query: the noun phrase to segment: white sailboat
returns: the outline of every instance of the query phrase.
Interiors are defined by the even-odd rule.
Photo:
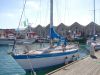
[[[50,33],[51,43],[50,47],[45,48],[37,50],[31,50],[25,53],[21,52],[23,53],[19,52],[21,53],[17,53],[17,50],[16,52],[14,48],[13,52],[12,57],[16,60],[21,67],[26,70],[30,70],[34,69],[35,71],[35,69],[44,68],[56,65],[63,64],[63,63],[73,61],[79,57],[79,53],[78,50],[79,50],[78,46],[74,45],[75,44],[71,45],[62,45],[54,46],[52,43],[53,39],[58,38],[62,38],[54,31],[53,24],[53,0],[50,0]],[[63,42],[66,43],[66,41]]]
[[[88,45],[87,49],[90,50],[91,44],[92,42],[94,45],[94,50],[100,50],[100,39],[96,39],[97,36],[96,33],[95,29],[96,31],[95,26],[95,0],[94,1],[94,24],[93,33],[93,37],[91,39],[87,40],[87,45]]]

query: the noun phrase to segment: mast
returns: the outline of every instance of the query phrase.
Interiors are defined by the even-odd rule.
[[[50,0],[50,44],[52,47],[53,43],[53,39],[51,37],[51,30],[53,27],[53,0]]]
[[[50,43],[52,47],[53,43],[53,39],[57,38],[60,39],[62,37],[57,33],[56,32],[53,27],[53,0],[50,0]]]
[[[53,26],[53,0],[50,0],[50,28],[54,27]]]
[[[95,0],[94,0],[93,4],[94,2],[94,11],[93,9],[94,13],[94,24],[95,22]],[[95,35],[95,23],[94,25],[94,30],[93,28],[94,32],[93,30],[93,35]]]

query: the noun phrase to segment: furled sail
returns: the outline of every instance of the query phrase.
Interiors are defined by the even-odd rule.
[[[50,38],[53,39],[58,38],[59,40],[61,36],[57,33],[55,31],[53,27],[53,25],[50,29]]]
[[[56,39],[60,40],[57,42],[57,45],[61,45],[61,43],[64,43],[62,44],[67,45],[67,37],[66,39],[62,36],[57,33],[56,32],[53,27],[54,26],[50,27],[50,39],[55,40]]]

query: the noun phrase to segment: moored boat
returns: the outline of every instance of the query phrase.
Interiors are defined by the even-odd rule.
[[[17,50],[18,47],[15,45],[14,45],[13,49],[14,47],[12,55],[15,60],[20,64],[18,65],[21,65],[23,69],[28,70],[32,70],[32,69],[36,70],[34,69],[45,68],[51,66],[62,64],[66,62],[74,61],[76,58],[76,61],[79,56],[78,50],[79,50],[78,46],[74,45],[76,44],[71,45],[70,43],[70,46],[67,42],[67,39],[66,39],[55,32],[53,25],[53,0],[50,0],[50,10],[51,8],[50,13],[50,45],[49,47],[37,50],[29,50],[31,49],[27,46],[29,45],[23,45],[25,46],[24,51],[25,52],[19,52],[22,51],[23,47],[21,50],[20,48],[18,53]],[[53,43],[53,42],[56,38],[57,40],[57,44],[56,47]]]
[[[92,37],[91,38],[87,40],[87,45],[88,45],[87,49],[90,50],[91,45],[92,47],[92,42],[93,44],[94,50],[100,50],[100,41],[99,37],[98,39],[96,34],[95,23],[93,29],[93,34],[91,35]],[[94,24],[95,22],[95,0],[94,1],[94,14],[93,12],[94,16]]]
[[[78,48],[75,47],[77,46],[70,47],[70,45],[69,45],[65,47],[67,48],[65,49],[67,50],[63,51],[61,46],[60,46],[53,48],[48,48],[37,50],[32,50],[28,52],[22,53],[18,54],[20,53],[17,54],[17,53],[13,55],[12,55],[15,60],[19,63],[19,66],[20,64],[22,68],[26,70],[30,70],[35,69],[33,70],[38,69],[48,67],[61,64],[70,62],[71,61],[77,60],[78,56]]]
[[[13,29],[1,29],[0,32],[0,45],[13,45],[14,43],[14,39],[16,38],[15,35],[15,30]]]

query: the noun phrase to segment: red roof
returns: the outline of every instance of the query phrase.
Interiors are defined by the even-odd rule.
[[[36,32],[28,32],[28,34],[35,35],[36,35]]]

